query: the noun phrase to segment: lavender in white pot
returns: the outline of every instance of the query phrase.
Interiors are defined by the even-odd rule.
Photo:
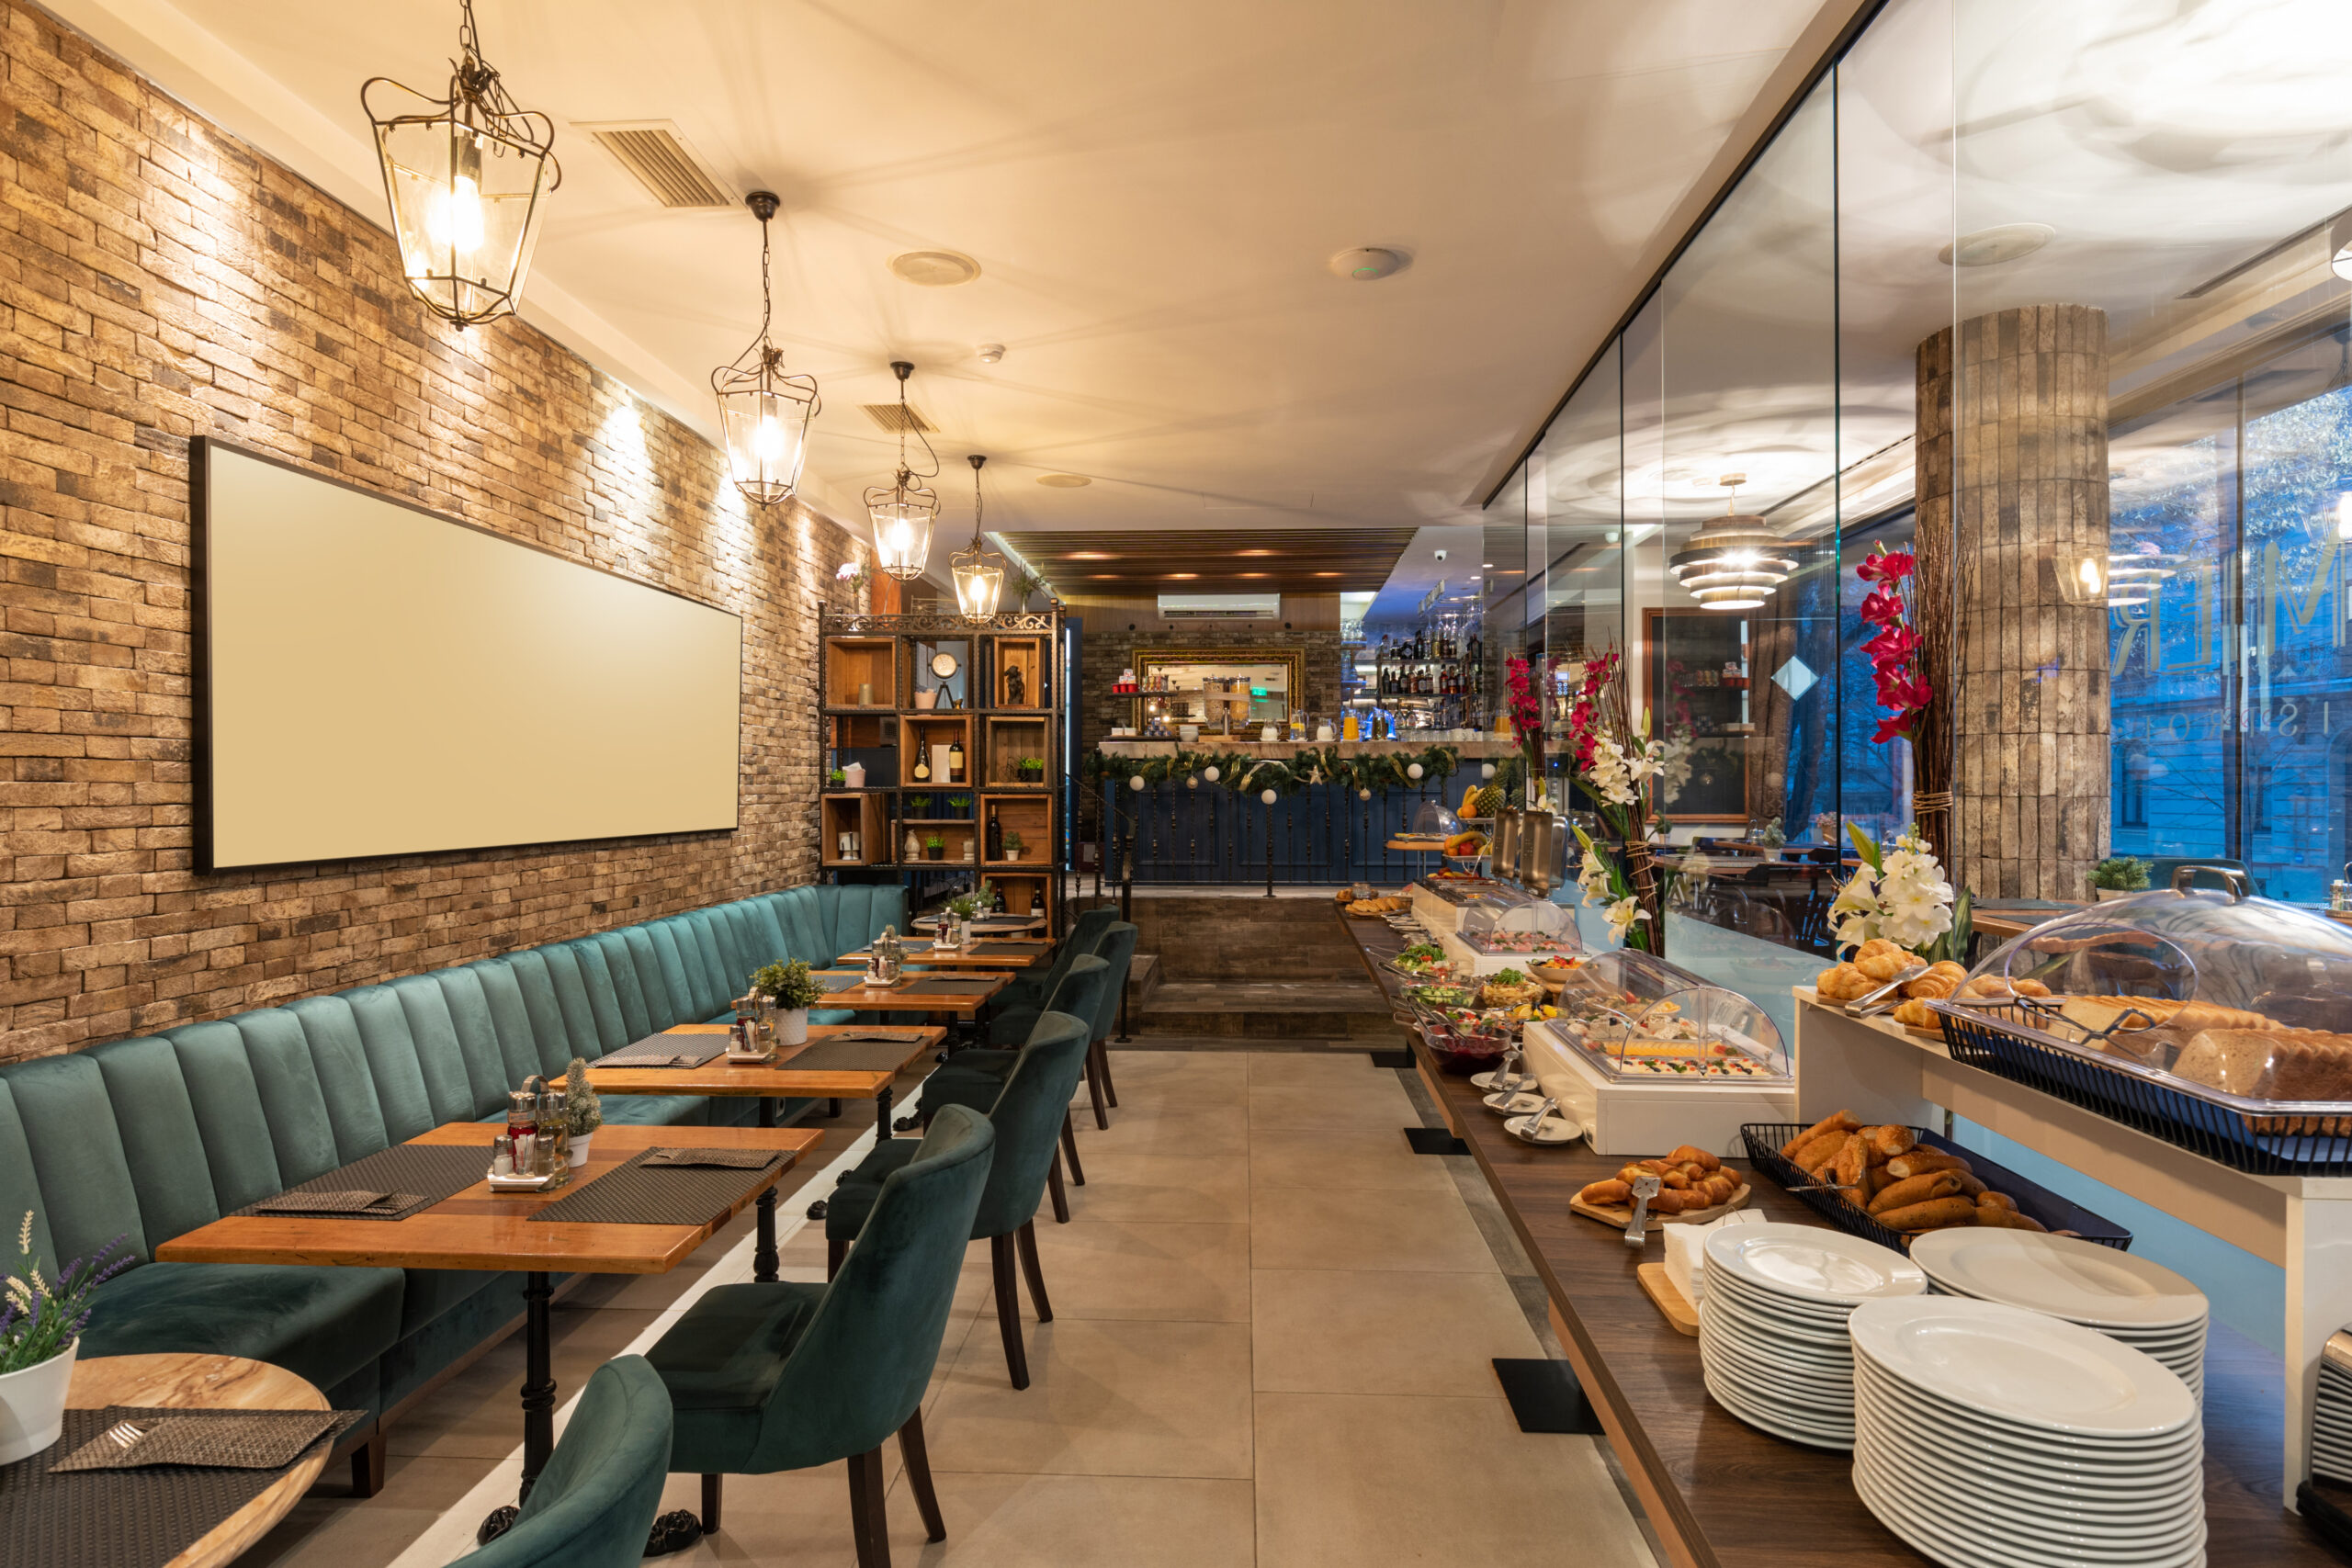
[[[18,1235],[19,1268],[0,1284],[0,1464],[11,1463],[44,1450],[58,1441],[80,1335],[88,1321],[95,1290],[131,1263],[128,1253],[107,1262],[107,1255],[124,1240],[119,1236],[95,1257],[69,1263],[53,1281],[44,1279],[31,1247],[33,1213],[27,1211]]]

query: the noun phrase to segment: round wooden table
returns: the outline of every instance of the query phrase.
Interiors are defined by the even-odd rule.
[[[324,1394],[304,1379],[273,1365],[242,1358],[190,1353],[157,1353],[76,1359],[66,1398],[69,1408],[99,1408],[110,1405],[183,1408],[327,1409]],[[319,1476],[327,1460],[323,1451],[295,1465],[269,1487],[170,1561],[164,1568],[216,1568],[241,1556],[289,1510]]]

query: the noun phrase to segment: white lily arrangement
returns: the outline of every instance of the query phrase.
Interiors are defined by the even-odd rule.
[[[1883,849],[1858,826],[1849,824],[1849,832],[1863,863],[1840,888],[1829,910],[1839,949],[1854,949],[1873,939],[1884,939],[1929,959],[1961,956],[1968,939],[1968,901],[1965,895],[1956,895],[1929,845],[1912,825]]]
[[[1642,741],[1630,750],[1604,736],[1594,739],[1591,758],[1584,775],[1584,783],[1607,804],[1625,808],[1638,802],[1640,784],[1646,779],[1662,773],[1666,765],[1666,745],[1655,739]]]
[[[1579,826],[1574,829],[1583,851],[1577,878],[1586,904],[1600,904],[1612,941],[1623,946],[1637,923],[1651,919],[1648,912],[1639,908],[1639,902],[1618,867],[1600,853],[1584,829]]]

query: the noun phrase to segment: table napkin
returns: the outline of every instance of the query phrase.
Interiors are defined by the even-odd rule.
[[[1713,1230],[1723,1226],[1762,1222],[1767,1217],[1753,1209],[1743,1209],[1703,1224],[1659,1224],[1665,1249],[1664,1263],[1668,1278],[1694,1309],[1699,1305],[1704,1290],[1704,1247]]]

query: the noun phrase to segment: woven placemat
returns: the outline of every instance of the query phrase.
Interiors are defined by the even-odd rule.
[[[634,1067],[698,1067],[727,1050],[726,1036],[701,1035],[685,1037],[657,1035],[633,1043],[591,1063],[591,1068]]]
[[[910,1045],[922,1043],[929,1032],[928,1026],[914,1026],[897,1028],[881,1026],[863,1027],[851,1026],[855,1032],[827,1035],[811,1043],[851,1042],[888,1043]]]
[[[824,994],[830,995],[858,987],[865,984],[864,976],[818,976]]]
[[[252,1414],[115,1406],[103,1409],[68,1409],[60,1442],[38,1456],[0,1468],[0,1563],[57,1568],[153,1568],[167,1562],[274,1484],[287,1467],[264,1470],[178,1465],[53,1472],[53,1458],[70,1455],[121,1420]],[[329,1446],[342,1427],[365,1417],[362,1412],[337,1412],[338,1427],[315,1439],[298,1459]]]
[[[974,956],[1035,956],[1043,952],[1043,944],[999,942],[978,944],[972,950]]]
[[[921,996],[968,996],[986,993],[996,987],[994,979],[924,978],[907,987],[907,994]]]
[[[398,1194],[407,1201],[334,1213],[338,1218],[392,1221],[403,1219],[484,1179],[489,1159],[487,1129],[483,1143],[462,1145],[404,1144],[384,1149],[288,1189],[289,1192],[374,1192]],[[261,1211],[256,1203],[232,1212],[237,1215],[254,1215]]]
[[[364,1416],[364,1412],[322,1410],[136,1410],[117,1406],[100,1412],[112,1418],[101,1435],[74,1450],[51,1467],[52,1472],[132,1469],[172,1464],[280,1471],[295,1461],[322,1438],[334,1436]]]
[[[900,939],[901,950],[906,953],[917,953],[926,951],[934,945],[933,940],[926,939]],[[873,951],[873,943],[869,943],[850,951],[850,954],[870,954]]]
[[[905,1062],[910,1052],[921,1049],[919,1042],[905,1041],[877,1042],[835,1038],[817,1042],[804,1051],[779,1064],[779,1071],[799,1071],[896,1072]]]
[[[646,1165],[650,1149],[575,1188],[570,1194],[529,1215],[532,1222],[671,1225],[702,1225],[732,1210],[743,1197],[772,1180],[780,1152],[761,1170]]]
[[[691,1167],[718,1168],[750,1170],[764,1170],[779,1157],[776,1152],[768,1150],[729,1148],[663,1147],[646,1151],[643,1161],[647,1166],[668,1168]]]
[[[254,1213],[276,1216],[327,1216],[365,1218],[375,1213],[412,1213],[428,1201],[416,1194],[376,1191],[296,1189],[252,1204]]]

